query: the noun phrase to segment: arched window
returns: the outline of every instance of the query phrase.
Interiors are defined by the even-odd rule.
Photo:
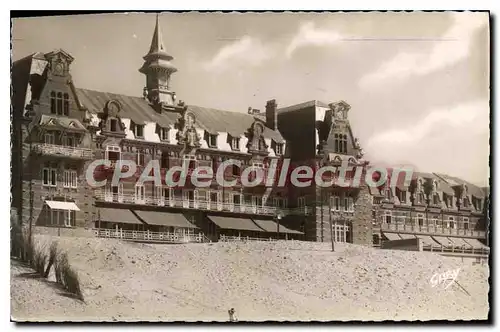
[[[69,97],[68,93],[64,93],[64,107],[63,111],[64,115],[68,116],[69,114]]]
[[[57,95],[57,113],[58,115],[62,115],[63,107],[63,97],[61,92],[58,92]]]
[[[343,138],[343,153],[347,153],[347,135],[344,135]]]
[[[56,114],[56,93],[53,91],[51,91],[50,96],[50,106],[51,112],[52,114]]]
[[[335,144],[335,152],[340,152],[339,149],[339,136],[340,135],[336,134],[334,136],[335,140],[334,138]]]

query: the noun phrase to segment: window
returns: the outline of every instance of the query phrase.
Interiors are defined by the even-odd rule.
[[[348,211],[349,207],[348,197],[344,197],[344,207],[343,205],[344,211]]]
[[[184,155],[183,158],[183,167],[187,167],[188,170],[194,170],[196,167],[196,156],[194,155]]]
[[[165,128],[164,127],[160,128],[160,140],[164,141],[168,141],[169,139],[169,128]]]
[[[400,203],[406,203],[407,199],[406,200],[407,192],[402,190],[402,191],[399,192],[399,197]]]
[[[57,169],[54,167],[44,167],[42,171],[42,185],[45,186],[57,186]]]
[[[145,162],[145,156],[143,151],[138,149],[136,153],[136,160],[137,166],[144,166]]]
[[[467,197],[465,197],[463,201],[464,207],[467,208],[470,206],[469,198]]]
[[[217,135],[213,134],[209,134],[208,137],[208,146],[211,147],[217,147]]]
[[[63,145],[69,147],[75,147],[76,145],[76,141],[74,136],[67,135],[63,137]]]
[[[45,144],[55,144],[55,138],[54,133],[46,133],[44,137],[45,139]]]
[[[455,228],[455,224],[454,217],[452,217],[450,216],[448,220],[447,227],[448,228],[454,229]]]
[[[139,201],[143,201],[145,197],[145,189],[143,185],[136,185],[135,188],[135,199]]]
[[[168,152],[163,152],[161,156],[160,164],[160,168],[168,169],[169,167],[169,157],[167,153]]]
[[[282,155],[283,153],[283,144],[279,143],[278,144],[277,142],[275,151],[276,155]]]
[[[385,211],[385,223],[390,224],[391,224],[392,220],[392,216],[391,211]]]
[[[305,197],[298,197],[297,202],[298,207],[303,207],[307,204],[306,203]]]
[[[64,176],[63,183],[63,187],[68,188],[77,188],[77,171],[75,170],[64,170]]]
[[[343,135],[339,133],[334,135],[335,147],[335,152],[340,153],[347,153],[347,135]]]
[[[75,211],[74,211],[69,210],[64,212],[64,226],[69,227],[75,225]]]
[[[112,119],[108,120],[110,121],[110,131],[113,132],[117,132],[118,130],[118,120],[116,119]]]
[[[134,134],[136,138],[143,138],[144,136],[144,125],[141,125],[135,124],[134,129]]]
[[[106,146],[105,157],[106,160],[115,161],[117,161],[121,159],[121,150],[119,146]]]
[[[231,140],[231,146],[232,150],[234,150],[239,151],[240,149],[240,139],[238,138],[234,138],[234,136]]]
[[[50,105],[52,115],[57,113],[56,108],[56,93],[53,91],[51,91],[50,96]]]
[[[418,214],[417,216],[418,224],[419,226],[423,226],[424,224],[424,215],[422,214]]]
[[[62,115],[63,113],[63,94],[61,92],[57,92],[56,105],[57,113],[58,115]]]
[[[64,93],[63,98],[63,106],[64,104],[63,113],[66,116],[70,115],[69,114],[69,97],[68,93]]]
[[[433,199],[433,204],[435,205],[439,205],[439,196],[438,194],[434,194]]]
[[[464,217],[463,220],[463,226],[464,230],[468,230],[469,228],[469,219],[468,217]]]
[[[481,210],[482,208],[482,200],[477,198],[475,200],[476,205],[475,203],[475,206],[476,210]]]
[[[234,165],[233,163],[232,168],[232,172],[233,176],[240,176],[240,167],[237,166],[239,165]]]
[[[448,206],[449,208],[453,208],[453,196],[449,196],[448,199]]]
[[[334,195],[330,197],[330,204],[331,210],[338,211],[340,210],[340,197],[336,195]]]
[[[438,218],[437,217],[433,217],[431,223],[432,221],[432,225],[434,226],[438,225]]]
[[[348,197],[348,211],[350,212],[354,212],[354,201],[353,197]]]

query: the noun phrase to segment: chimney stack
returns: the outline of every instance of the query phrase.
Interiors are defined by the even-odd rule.
[[[278,125],[277,112],[277,104],[275,99],[267,101],[266,108],[266,126],[273,130],[277,130]]]

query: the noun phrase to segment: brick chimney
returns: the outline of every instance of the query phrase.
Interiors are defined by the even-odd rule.
[[[278,125],[277,112],[277,104],[275,99],[267,101],[266,106],[266,126],[274,130],[277,130]]]

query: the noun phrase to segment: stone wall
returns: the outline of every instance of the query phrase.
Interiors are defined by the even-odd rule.
[[[357,244],[372,246],[373,237],[372,239],[373,232],[372,217],[372,199],[370,194],[366,185],[360,186],[358,195],[355,202],[355,207],[354,218],[352,222],[352,243]]]

